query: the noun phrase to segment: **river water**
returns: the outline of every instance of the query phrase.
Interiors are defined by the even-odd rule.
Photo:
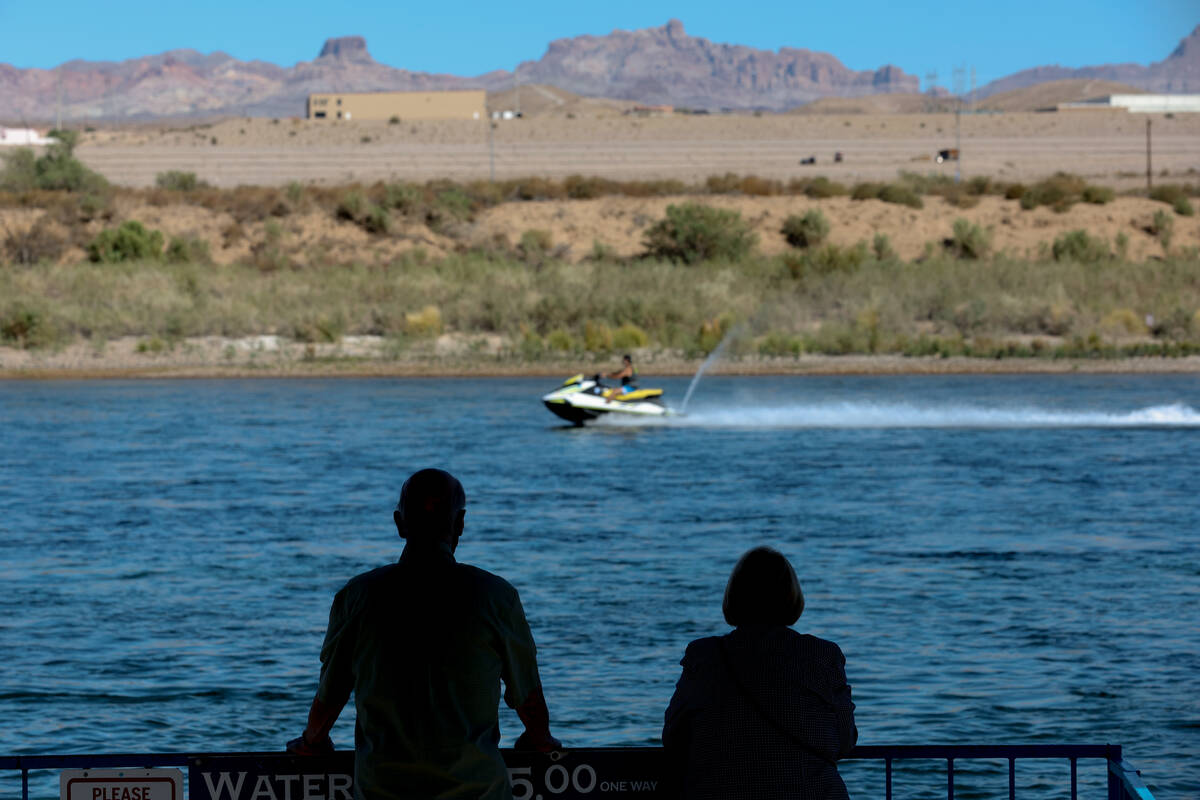
[[[0,383],[0,753],[274,750],[299,733],[314,686],[330,597],[350,575],[395,559],[401,547],[389,518],[402,479],[418,467],[443,465],[464,480],[470,505],[459,558],[504,575],[519,588],[534,632],[556,734],[569,745],[656,744],[684,646],[691,638],[726,631],[719,609],[724,582],[739,553],[761,542],[779,547],[796,565],[809,605],[797,627],[840,643],[857,704],[861,743],[1120,743],[1160,798],[1197,797],[1200,773],[1200,378],[1194,376],[738,378],[711,376],[699,382],[686,416],[652,423],[564,427],[537,401],[556,381],[525,379],[256,380]],[[1003,773],[959,764],[959,796],[997,796],[1007,788]],[[1033,797],[1061,796],[1068,784],[1066,764],[1018,772]],[[858,796],[881,796],[876,768],[852,763],[842,770]],[[944,795],[944,781],[914,769],[900,775],[909,797]],[[1103,769],[1081,764],[1081,786],[1102,792]],[[352,711],[333,731],[339,747],[352,747]],[[683,398],[688,380],[663,380],[669,398]],[[520,729],[507,709],[501,716],[506,744]],[[14,794],[12,778],[0,776],[0,797]]]

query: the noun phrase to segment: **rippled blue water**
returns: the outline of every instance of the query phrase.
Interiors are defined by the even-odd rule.
[[[257,380],[0,384],[0,721],[0,753],[274,749],[299,731],[314,687],[319,646],[332,593],[351,575],[395,558],[400,548],[389,518],[400,482],[415,468],[439,464],[461,476],[469,495],[468,527],[458,557],[505,575],[520,589],[536,638],[555,730],[570,745],[655,743],[684,646],[693,637],[724,631],[719,598],[733,560],[752,544],[772,543],[794,560],[809,602],[798,628],[835,640],[846,653],[863,743],[1120,743],[1161,798],[1196,796],[1200,778],[1200,507],[1200,378],[1187,377],[704,378],[685,417],[654,424],[562,428],[536,399],[554,380]],[[959,793],[1002,791],[1006,780],[964,772]],[[1067,779],[1064,767],[1024,777],[1039,798]],[[340,746],[352,745],[351,712],[333,733]],[[687,380],[669,380],[668,397],[682,398]],[[514,716],[504,713],[506,742],[518,732]],[[847,769],[852,788],[875,778]],[[944,793],[936,781],[914,795]]]

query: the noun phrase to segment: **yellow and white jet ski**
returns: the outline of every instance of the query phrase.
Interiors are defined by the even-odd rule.
[[[662,402],[663,389],[654,388],[620,387],[606,387],[601,383],[598,375],[588,378],[578,374],[568,379],[556,390],[543,396],[542,401],[551,412],[563,419],[578,425],[608,415],[636,417],[662,417],[675,413]]]

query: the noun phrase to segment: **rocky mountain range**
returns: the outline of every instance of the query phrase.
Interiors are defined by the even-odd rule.
[[[1026,87],[1049,81],[1069,79],[1096,79],[1119,82],[1154,93],[1200,93],[1200,24],[1164,59],[1146,66],[1130,63],[1070,68],[1058,66],[1043,66],[1020,71],[992,82],[980,88],[977,96],[981,98],[997,93]]]
[[[240,61],[227,54],[179,50],[118,62],[69,61],[52,70],[19,68],[0,63],[0,120],[15,124],[67,120],[117,120],[236,115],[285,117],[304,115],[306,95],[319,91],[415,90],[469,88],[506,89],[516,82],[550,84],[578,94],[627,99],[631,102],[709,108],[785,110],[824,97],[850,97],[886,93],[918,93],[919,79],[890,64],[868,72],[851,70],[831,54],[791,48],[767,51],[689,36],[677,19],[661,27],[552,41],[541,59],[520,64],[515,73],[496,71],[472,77],[416,72],[380,64],[372,58],[362,37],[330,38],[313,61],[284,67],[260,61]],[[979,97],[1048,80],[1084,77],[1119,81],[1153,91],[1200,92],[1200,25],[1165,60],[1146,66],[1127,64],[1081,68],[1038,67],[993,82],[979,90]]]

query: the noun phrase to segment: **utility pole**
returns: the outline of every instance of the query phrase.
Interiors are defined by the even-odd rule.
[[[955,99],[955,122],[956,150],[957,156],[955,160],[956,165],[955,182],[959,183],[961,179],[962,150],[961,143],[961,116],[963,100],[963,96],[965,89],[965,66],[960,66],[952,70]]]
[[[61,67],[58,71],[56,113],[56,121],[55,130],[62,130],[62,112],[63,90],[63,81]]]
[[[495,164],[494,141],[494,130],[496,126],[495,122],[488,118],[487,120],[488,129],[489,159],[489,181],[494,184],[495,180]]]
[[[1152,175],[1151,152],[1151,119],[1147,117],[1146,124],[1146,181],[1148,194],[1152,189]]]
[[[520,94],[519,71],[519,64],[514,70],[514,90],[515,98],[514,102],[515,106],[514,112],[516,117],[520,117]]]

